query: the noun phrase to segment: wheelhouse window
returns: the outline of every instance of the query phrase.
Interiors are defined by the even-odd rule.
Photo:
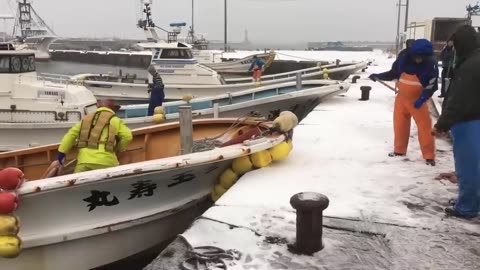
[[[11,56],[0,56],[0,73],[18,73],[33,72],[36,70],[35,63],[35,59],[33,55],[13,55]]]
[[[182,49],[163,49],[161,54],[160,59],[191,59],[194,57],[193,56],[190,50]]]

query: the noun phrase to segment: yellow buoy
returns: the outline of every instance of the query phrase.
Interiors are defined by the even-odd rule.
[[[163,114],[155,114],[154,113],[153,118],[154,123],[158,124],[163,123],[166,119],[165,120],[165,115]]]
[[[165,114],[164,109],[164,107],[162,106],[158,106],[156,107],[155,107],[154,111],[154,115],[157,114]]]
[[[229,168],[230,169],[225,170],[220,177],[220,185],[227,190],[235,184],[239,177],[233,170]]]
[[[253,170],[253,165],[248,156],[244,156],[235,159],[232,164],[232,168],[235,173],[239,175],[242,175],[252,170]]]
[[[290,151],[294,150],[293,149],[293,140],[289,140],[287,143],[290,147]]]
[[[287,158],[289,153],[291,149],[289,144],[285,141],[277,145],[270,149],[269,150],[271,156],[273,161],[279,161],[283,160]]]
[[[22,243],[19,237],[15,236],[0,236],[0,257],[9,258],[16,258],[20,253],[22,249]]]
[[[214,202],[218,201],[218,199],[222,196],[220,195],[219,195],[215,192],[211,192],[211,198]]]
[[[267,166],[271,164],[272,160],[272,158],[269,151],[267,150],[263,150],[265,151],[258,152],[251,155],[251,160],[254,166],[258,168],[262,168]]]
[[[8,215],[0,215],[0,235],[3,236],[13,236],[18,234],[19,230],[19,223],[18,219],[14,216]]]
[[[220,185],[218,183],[215,187],[214,192],[220,196],[221,196],[226,193],[227,190],[223,187]]]

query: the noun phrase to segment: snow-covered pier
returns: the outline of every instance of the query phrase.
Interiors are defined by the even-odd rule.
[[[480,269],[480,224],[479,220],[467,221],[445,216],[443,209],[448,206],[448,201],[457,196],[457,185],[446,181],[434,180],[438,174],[453,171],[453,156],[450,142],[437,138],[437,167],[426,166],[421,155],[414,124],[407,158],[391,158],[387,155],[393,148],[393,109],[394,93],[380,84],[367,80],[369,73],[386,71],[394,60],[377,53],[371,55],[377,61],[365,73],[359,74],[361,78],[346,95],[333,98],[320,105],[295,129],[293,141],[294,148],[287,159],[263,169],[253,171],[245,175],[150,265],[145,269],[181,269],[182,262],[195,257],[187,252],[191,247],[212,246],[225,250],[234,249],[242,256],[224,260],[229,269],[460,269]],[[326,195],[330,202],[329,207],[324,211],[323,250],[311,256],[296,255],[289,251],[288,245],[295,243],[296,229],[296,214],[290,203],[290,197],[301,192],[316,192]],[[370,101],[359,101],[361,85],[371,86]]]

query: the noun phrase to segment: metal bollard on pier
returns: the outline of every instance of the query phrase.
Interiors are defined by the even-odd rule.
[[[289,246],[290,250],[295,253],[307,255],[311,255],[323,249],[324,248],[322,239],[323,233],[323,211],[329,206],[329,199],[325,196],[321,194],[312,192],[307,192],[303,193],[299,193],[290,198],[290,203],[297,212],[296,233],[296,244]]]
[[[361,93],[361,98],[358,100],[364,101],[368,101],[369,99],[369,94],[372,88],[371,86],[362,86],[360,87]]]
[[[301,72],[297,72],[296,75],[296,88],[297,90],[301,90],[302,88],[302,74]]]

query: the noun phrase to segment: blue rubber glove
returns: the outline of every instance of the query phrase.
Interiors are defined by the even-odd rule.
[[[57,159],[62,166],[64,165],[63,162],[66,156],[66,154],[61,152],[59,152],[58,155]]]
[[[376,74],[371,74],[368,78],[375,82],[377,81],[378,77],[378,75]]]
[[[414,102],[414,107],[417,109],[421,108],[421,107],[427,100],[427,98],[426,97],[422,95],[421,97]]]

